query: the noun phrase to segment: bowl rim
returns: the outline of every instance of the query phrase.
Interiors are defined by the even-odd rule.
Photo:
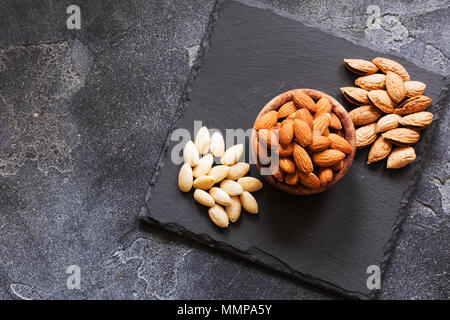
[[[255,127],[256,121],[263,115],[268,112],[275,110],[285,103],[291,101],[295,93],[300,91],[306,94],[316,101],[323,97],[328,98],[332,103],[332,110],[340,120],[345,134],[345,139],[349,142],[352,147],[352,151],[344,160],[343,168],[333,176],[333,180],[328,186],[315,189],[311,189],[303,186],[299,183],[294,186],[279,181],[271,175],[262,175],[270,184],[285,192],[296,195],[310,195],[319,193],[329,189],[339,181],[347,172],[353,162],[356,150],[356,137],[355,128],[351,119],[346,109],[333,97],[319,90],[304,88],[299,88],[286,91],[278,95],[269,101],[261,110],[258,114],[253,125],[251,140],[251,149],[253,158],[260,173],[261,173],[261,165],[258,159],[256,147],[257,143],[257,139]]]

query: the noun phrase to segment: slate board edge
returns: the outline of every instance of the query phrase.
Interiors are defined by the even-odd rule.
[[[400,55],[396,52],[391,51],[363,40],[354,38],[345,34],[332,31],[312,22],[302,20],[297,17],[286,12],[251,0],[217,0],[210,15],[207,28],[203,38],[195,61],[178,106],[172,117],[172,123],[168,131],[166,141],[160,151],[160,156],[154,172],[145,198],[145,202],[139,216],[142,221],[179,234],[241,258],[248,254],[220,241],[214,240],[205,234],[196,234],[174,223],[163,223],[152,218],[148,204],[151,200],[152,187],[157,183],[159,172],[163,167],[168,154],[171,133],[183,116],[190,100],[189,96],[197,75],[203,64],[202,58],[207,54],[210,44],[210,39],[223,4],[229,2],[235,2],[264,10],[269,10],[280,16],[297,22],[309,27],[314,28],[326,33],[349,41],[359,46],[367,47],[372,50],[396,56],[412,63],[435,74],[440,74],[430,70],[421,61]],[[373,290],[369,295],[359,292],[349,291],[313,276],[305,274],[293,269],[275,257],[256,248],[260,253],[253,256],[269,257],[278,261],[278,266],[266,263],[260,258],[253,259],[248,255],[247,260],[272,269],[292,277],[292,275],[301,280],[348,297],[360,299],[371,299],[377,297],[379,291]],[[407,207],[411,195],[420,175],[424,159],[420,158],[416,164],[414,170],[414,176],[403,195],[396,219],[390,236],[385,248],[380,264],[381,274],[383,274],[388,265],[405,217],[404,213]],[[433,101],[433,105],[441,105],[448,101],[448,90],[450,86],[450,76],[446,76],[437,101]],[[426,141],[431,140],[432,134],[427,134],[419,146],[420,150],[425,150]],[[445,107],[438,110],[445,113]]]

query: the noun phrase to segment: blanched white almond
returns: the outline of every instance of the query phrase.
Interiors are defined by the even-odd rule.
[[[210,154],[208,154],[200,158],[198,165],[194,167],[193,172],[193,176],[196,178],[206,175],[207,175],[211,168],[213,164],[214,160],[213,156]]]
[[[243,153],[243,144],[237,144],[227,149],[221,159],[221,163],[225,165],[231,165],[235,164],[239,160]]]
[[[260,190],[263,186],[262,182],[256,178],[252,177],[243,177],[238,180],[238,183],[242,186],[244,191],[253,192]]]
[[[242,186],[238,183],[236,181],[230,180],[223,180],[220,184],[220,188],[230,195],[231,196],[236,196],[240,195],[244,191]]]
[[[192,167],[197,165],[199,161],[199,154],[196,145],[190,140],[185,146],[183,150],[183,155],[184,161],[185,163],[189,163]]]
[[[212,167],[208,174],[208,175],[212,176],[216,178],[216,183],[220,182],[221,181],[226,178],[230,169],[230,167],[225,165],[218,165],[213,167]]]
[[[193,195],[195,200],[199,203],[205,206],[209,207],[213,207],[215,204],[215,202],[211,195],[205,191],[200,189],[196,189]]]
[[[179,187],[182,192],[188,192],[191,190],[193,183],[193,174],[192,169],[189,163],[186,163],[181,166],[178,177],[178,181]]]
[[[216,187],[212,187],[209,192],[209,193],[215,201],[217,203],[222,205],[227,206],[231,205],[231,199],[228,193],[220,188]]]
[[[249,172],[250,166],[248,163],[243,162],[239,162],[231,166],[228,174],[227,178],[231,180],[236,180],[244,176]]]
[[[240,195],[240,197],[241,203],[243,208],[248,212],[252,214],[257,214],[258,212],[258,205],[256,200],[249,192],[245,191]]]
[[[215,178],[210,176],[202,176],[194,180],[193,185],[194,188],[197,189],[207,190],[211,188],[215,183]]]
[[[209,151],[211,139],[209,132],[207,128],[207,127],[204,126],[199,129],[195,139],[195,144],[197,148],[199,153],[203,155],[208,153]]]
[[[220,133],[216,131],[212,134],[210,144],[210,151],[212,155],[216,157],[220,157],[224,155],[225,149],[225,143],[223,137]]]
[[[236,197],[231,197],[231,205],[226,207],[225,209],[227,214],[230,221],[234,223],[235,222],[239,219],[241,211],[241,203],[239,197],[238,197],[234,196]]]
[[[219,205],[215,205],[215,206],[210,208],[208,211],[210,219],[219,227],[224,228],[228,227],[229,221],[227,214],[224,209],[220,206]]]

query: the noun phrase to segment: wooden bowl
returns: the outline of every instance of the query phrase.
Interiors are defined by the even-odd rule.
[[[303,186],[299,183],[295,185],[289,185],[276,179],[271,175],[264,175],[264,178],[275,187],[287,193],[298,195],[308,195],[320,193],[328,189],[338,182],[345,174],[347,172],[353,161],[356,149],[356,140],[355,129],[353,123],[344,107],[335,99],[327,94],[317,90],[311,89],[295,89],[280,94],[267,103],[259,113],[255,121],[264,114],[277,109],[285,103],[291,101],[295,92],[299,90],[311,97],[316,103],[320,98],[324,97],[328,98],[332,103],[333,108],[332,110],[340,120],[344,131],[345,137],[352,147],[352,152],[345,157],[342,169],[338,172],[334,172],[333,180],[331,182],[328,186],[315,189],[311,189]],[[251,147],[253,158],[257,160],[257,167],[261,172],[261,165],[259,162],[257,155],[257,131],[253,130],[251,138]],[[255,129],[255,123],[253,127]]]

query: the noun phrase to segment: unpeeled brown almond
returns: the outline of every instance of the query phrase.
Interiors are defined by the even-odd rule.
[[[357,148],[361,148],[369,145],[373,142],[374,142],[377,136],[376,131],[376,123],[372,123],[361,127],[359,128],[355,131],[356,137],[356,146]]]
[[[404,67],[399,63],[390,59],[377,57],[371,61],[385,74],[389,71],[391,71],[399,75],[403,80],[404,81],[409,81],[410,77],[408,73]]]
[[[294,121],[290,120],[291,119],[287,119],[283,121],[279,130],[279,141],[282,145],[286,145],[290,144],[294,135]]]
[[[313,134],[308,124],[302,120],[296,119],[295,118],[293,125],[293,130],[296,140],[302,147],[306,147],[312,142]]]
[[[301,184],[307,187],[312,189],[316,189],[320,187],[320,181],[318,177],[313,173],[301,173],[301,171],[298,175],[298,179]]]
[[[418,81],[406,81],[404,83],[406,91],[406,97],[412,97],[416,96],[423,95],[426,89],[426,85],[422,82]]]
[[[368,92],[368,97],[371,103],[380,110],[385,113],[391,113],[394,111],[395,103],[389,95],[387,91],[383,90],[373,90]]]
[[[269,111],[261,116],[257,119],[254,126],[256,130],[263,129],[269,129],[275,125],[277,123],[278,119],[278,115],[277,111]]]
[[[300,90],[296,90],[293,95],[293,101],[297,108],[305,108],[311,112],[316,112],[317,108],[315,103],[312,99],[312,98]]]
[[[302,147],[296,144],[294,147],[293,155],[296,166],[300,171],[305,173],[309,173],[313,171],[313,164],[311,159],[309,155],[306,150]]]
[[[429,112],[425,111],[420,111],[422,112],[419,112],[407,115],[402,118],[399,119],[399,123],[404,126],[412,129],[421,130],[429,126],[433,120],[433,114]]]
[[[296,164],[290,159],[292,158],[280,158],[279,161],[279,165],[282,170],[286,173],[291,174],[289,173],[294,173],[296,170]]]
[[[394,111],[394,113],[403,115],[408,114],[414,113],[426,110],[432,102],[432,99],[428,97],[423,95],[419,95],[419,96],[412,97],[406,100],[401,104]]]
[[[378,109],[370,105],[366,105],[354,109],[349,112],[349,115],[354,125],[357,126],[364,125],[372,123],[378,119],[379,117],[380,119],[381,114],[378,110]]]
[[[386,86],[386,75],[382,74],[371,74],[373,75],[364,76],[360,77],[355,80],[355,84],[363,89],[368,91],[373,90],[377,90],[384,89]]]
[[[349,142],[344,138],[336,134],[332,133],[331,132],[328,136],[328,137],[331,141],[331,148],[334,149],[338,150],[346,154],[348,154],[352,153],[353,149]]]
[[[331,143],[331,141],[328,137],[324,136],[320,136],[316,135],[317,136],[313,136],[313,138],[312,143],[308,146],[308,150],[313,153],[322,151],[328,149]]]
[[[396,147],[391,153],[388,158],[387,163],[387,168],[390,169],[396,169],[401,168],[415,161],[416,157],[416,155],[415,151],[413,147]]]
[[[393,129],[397,128],[399,125],[399,121],[402,117],[400,115],[394,114],[388,114],[379,119],[376,125],[376,133],[380,133]]]
[[[294,120],[295,119],[303,120],[304,121],[309,125],[311,130],[313,129],[313,118],[311,114],[307,109],[303,108],[298,110],[297,111],[289,116],[288,119]]]
[[[366,60],[360,59],[344,59],[344,64],[347,69],[352,72],[356,74],[363,75],[368,75],[376,73],[379,70],[377,66],[372,62]]]
[[[329,167],[327,168],[323,168],[319,171],[319,175],[318,176],[320,181],[320,185],[323,187],[326,187],[332,182],[334,174],[333,173],[333,169]]]
[[[318,117],[313,120],[313,128],[312,135],[322,135],[326,129],[327,130],[331,120],[331,116],[329,113],[325,113],[318,116]]]
[[[383,137],[390,142],[397,145],[402,146],[407,146],[415,143],[420,139],[420,135],[417,131],[407,128],[395,128],[397,129],[390,130],[382,134]]]
[[[389,154],[392,148],[392,144],[387,140],[384,137],[380,136],[373,144],[369,152],[367,164],[370,164],[381,160],[387,157]]]
[[[391,71],[388,71],[386,75],[386,89],[389,95],[392,99],[394,102],[398,103],[404,99],[406,95],[406,91],[404,83],[401,77],[397,74]]]
[[[293,113],[294,113],[297,111],[297,107],[295,105],[293,101],[289,101],[282,105],[278,111],[278,118],[283,118],[287,117]]]
[[[369,104],[368,91],[365,90],[361,88],[353,87],[344,87],[340,89],[345,98],[350,102],[357,105],[365,105]]]
[[[312,160],[315,165],[322,167],[330,167],[336,164],[345,158],[345,154],[342,152],[338,150],[330,149],[328,149],[323,151],[316,153],[312,155]]]

